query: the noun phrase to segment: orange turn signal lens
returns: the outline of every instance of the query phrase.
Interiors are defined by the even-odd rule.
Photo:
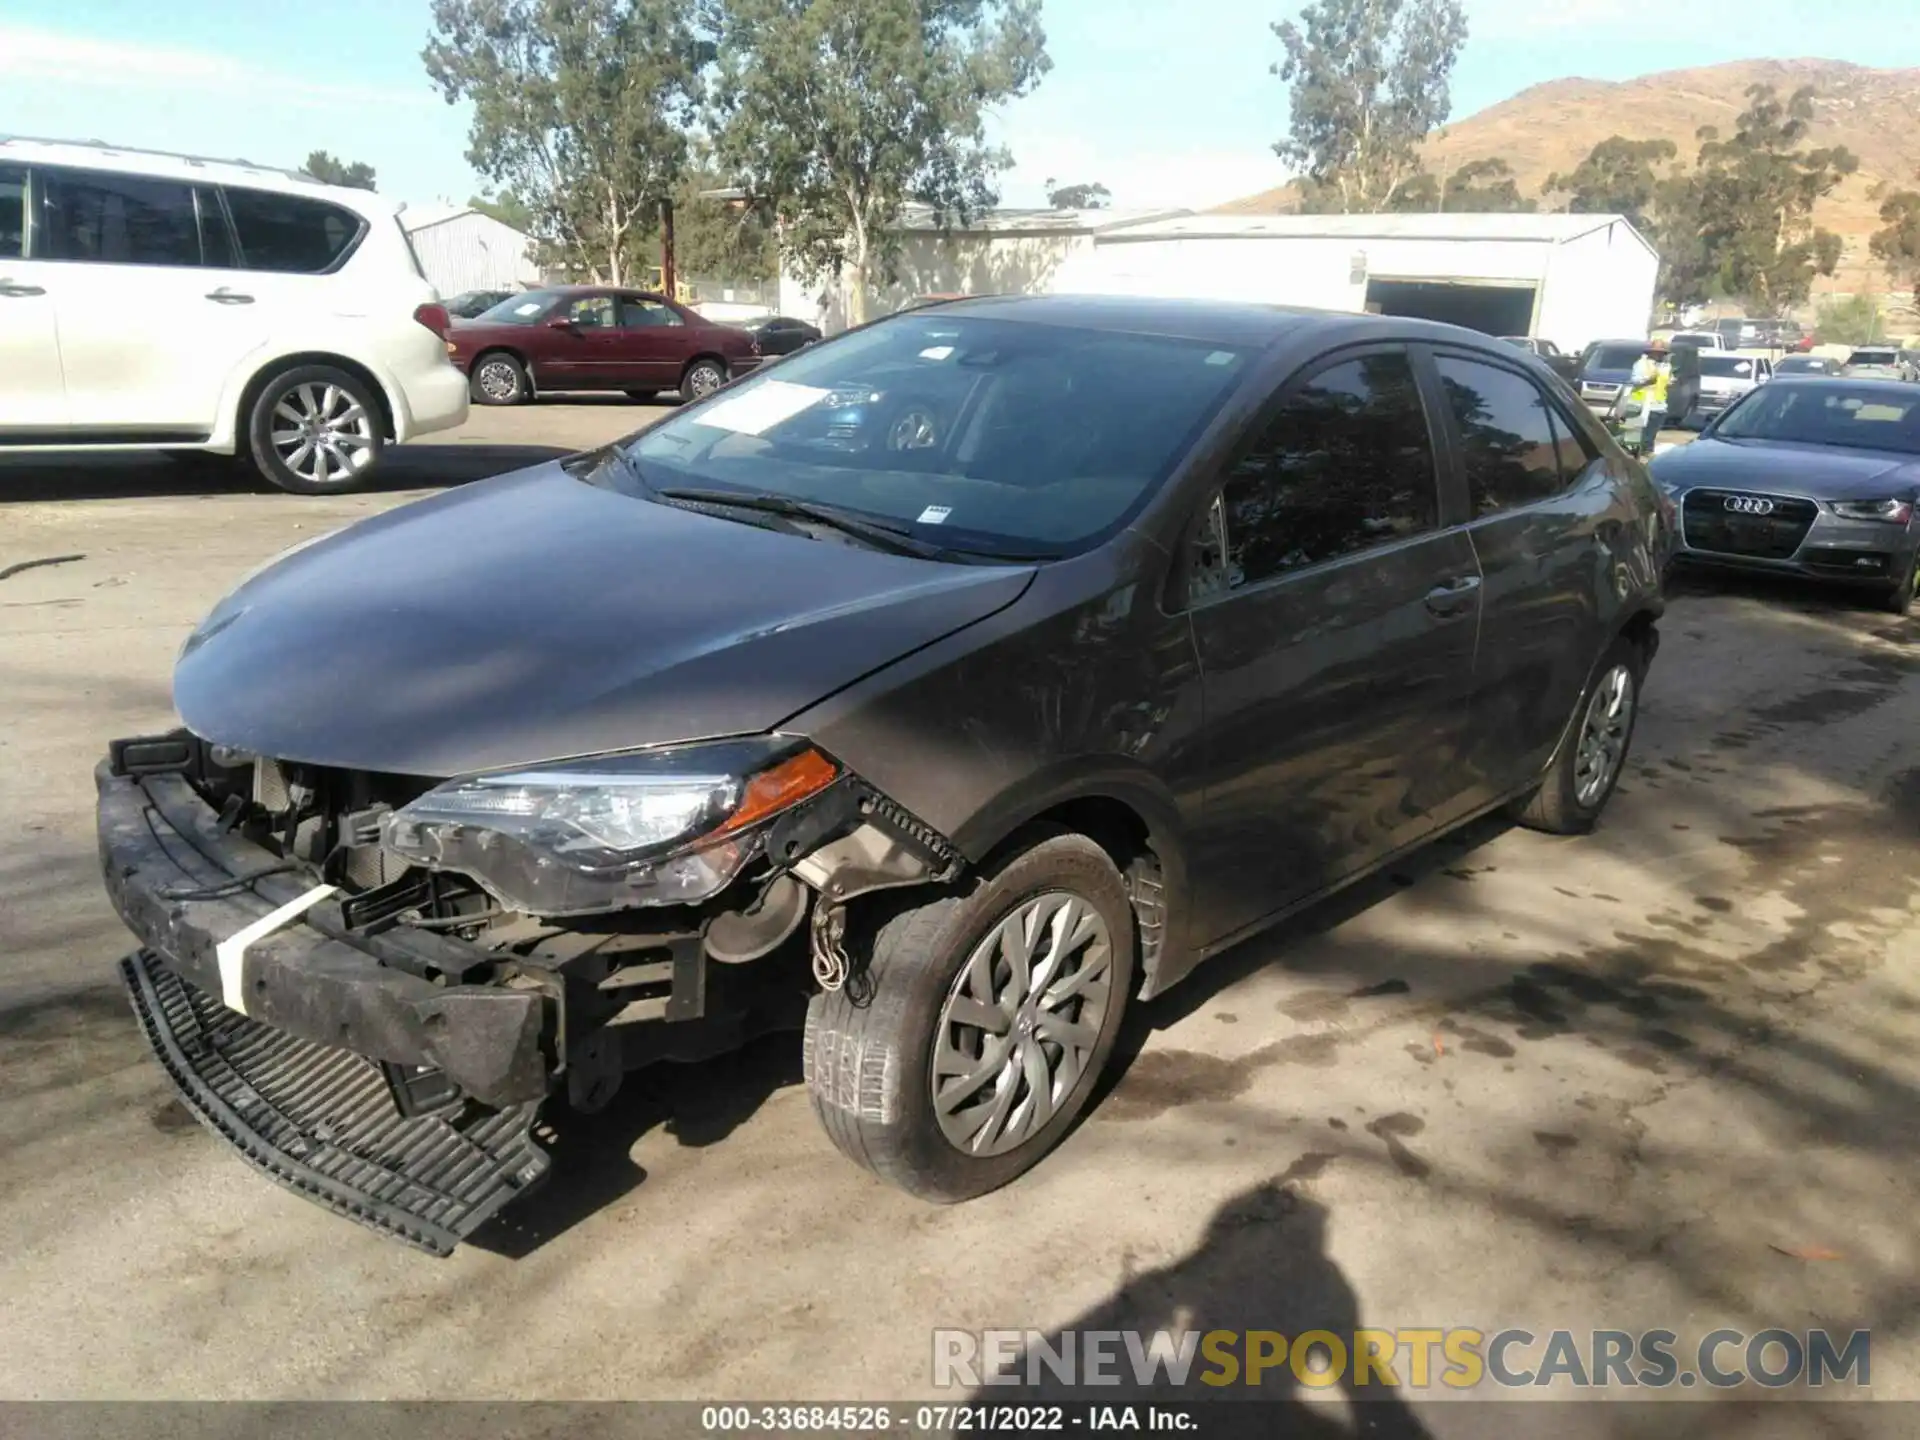
[[[740,804],[728,818],[706,838],[717,838],[746,829],[819,792],[840,777],[835,764],[816,750],[806,749],[753,777],[747,784]]]

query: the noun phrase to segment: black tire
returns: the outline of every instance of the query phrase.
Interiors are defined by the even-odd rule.
[[[1538,789],[1511,808],[1515,819],[1526,828],[1564,835],[1586,834],[1593,829],[1625,770],[1637,717],[1646,661],[1642,649],[1625,636],[1616,638],[1604,654],[1577,703],[1566,732]],[[1583,740],[1597,696],[1621,669],[1627,678],[1628,709],[1611,771],[1596,793],[1581,798]]]
[[[470,396],[476,404],[506,406],[526,403],[532,396],[532,387],[526,368],[518,358],[504,350],[484,353],[475,360],[470,375]]]
[[[1880,608],[1895,615],[1904,616],[1910,613],[1915,598],[1916,582],[1916,570],[1920,568],[1920,554],[1907,560],[1905,577],[1883,593],[1880,602]]]
[[[325,364],[293,367],[269,379],[253,403],[247,421],[248,453],[259,474],[283,490],[302,495],[345,494],[363,486],[380,464],[385,444],[383,411],[369,384],[344,370]],[[303,441],[284,438],[297,431],[300,435],[321,437],[324,443],[302,447]]]
[[[943,897],[890,915],[857,950],[864,960],[846,989],[815,995],[806,1019],[803,1067],[815,1115],[837,1147],[853,1161],[919,1198],[944,1204],[969,1199],[1004,1186],[1041,1160],[1064,1137],[1086,1106],[1112,1051],[1134,983],[1136,964],[1134,917],[1123,880],[1104,850],[1082,835],[1048,829],[985,870],[965,895]],[[948,1137],[935,1111],[935,1048],[942,1035],[941,1017],[971,958],[1021,906],[1059,893],[1075,898],[1103,922],[1110,955],[1106,997],[1095,1038],[1051,1117],[999,1154],[973,1154]],[[1026,1069],[971,1092],[985,1109],[1007,1083],[1012,1114],[1021,1113],[1020,1097],[1032,1092]],[[1062,1048],[1041,1032],[1033,1032],[1029,1016],[1026,1046]],[[979,1032],[982,1050],[999,1036]],[[965,1042],[964,1021],[948,1027]],[[980,1114],[964,1102],[955,1114]]]
[[[682,401],[689,402],[704,398],[725,384],[728,378],[725,366],[717,360],[710,358],[700,358],[691,363],[684,372],[679,388]]]
[[[653,389],[629,389],[624,392],[629,399],[642,403],[654,400],[659,392]]]

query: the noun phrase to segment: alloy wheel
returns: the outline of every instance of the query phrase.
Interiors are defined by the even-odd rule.
[[[293,386],[273,407],[271,441],[282,463],[298,478],[317,486],[341,483],[365,469],[373,459],[376,441],[373,419],[364,405],[347,389],[339,384],[312,381]]]
[[[1633,717],[1635,699],[1633,675],[1625,664],[1615,664],[1600,678],[1586,708],[1577,747],[1573,780],[1576,799],[1584,809],[1597,805],[1613,783],[1623,760]]]
[[[701,399],[715,392],[723,382],[723,378],[713,366],[702,364],[694,367],[687,375],[686,384],[692,398]]]
[[[943,1135],[960,1151],[982,1157],[1004,1154],[1040,1133],[1068,1102],[1088,1068],[1112,1002],[1113,948],[1107,925],[1093,905],[1066,891],[1053,891],[1025,901],[978,943],[954,980],[938,1017],[931,1077],[935,1115]]]
[[[483,362],[476,378],[480,389],[488,399],[497,403],[505,403],[515,398],[519,388],[519,378],[513,366],[503,361]]]

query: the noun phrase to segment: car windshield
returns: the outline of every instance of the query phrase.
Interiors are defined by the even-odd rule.
[[[1720,439],[1770,441],[1890,451],[1905,454],[1920,454],[1920,392],[1913,399],[1888,387],[1853,387],[1837,380],[1816,384],[1769,384],[1755,388],[1723,417],[1712,433]]]
[[[946,548],[992,555],[1057,556],[1082,548],[1125,522],[1160,484],[1243,376],[1254,353],[1241,347],[1169,337],[970,317],[933,310],[903,314],[784,360],[775,374],[749,378],[702,405],[655,426],[620,448],[647,487],[745,491],[851,512]]]
[[[1826,373],[1829,368],[1827,361],[1814,357],[1785,357],[1777,363],[1776,370],[1780,373]]]
[[[511,296],[481,313],[477,318],[491,324],[534,324],[561,296],[561,292],[550,290],[533,290]]]
[[[1704,354],[1699,359],[1700,374],[1704,377],[1751,379],[1755,376],[1755,363],[1752,359],[1728,355]]]
[[[1645,352],[1645,347],[1641,345],[1603,345],[1594,351],[1585,368],[1590,371],[1630,371]]]
[[[1897,354],[1894,350],[1862,349],[1853,351],[1848,362],[1853,365],[1867,365],[1890,366],[1897,364]]]

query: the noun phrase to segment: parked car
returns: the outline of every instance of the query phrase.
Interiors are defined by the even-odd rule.
[[[471,319],[511,298],[516,291],[495,289],[465,291],[444,302],[449,315],[458,320]]]
[[[1699,355],[1700,380],[1698,400],[1689,416],[1675,418],[1678,422],[1703,426],[1756,386],[1767,382],[1774,374],[1773,362],[1762,356],[1704,352]]]
[[[762,355],[768,357],[788,355],[822,339],[824,334],[819,328],[805,321],[785,316],[774,315],[744,322],[740,326],[758,342]]]
[[[1648,341],[1643,339],[1621,339],[1593,342],[1585,351],[1573,382],[1578,393],[1589,409],[1604,419],[1618,419],[1623,412],[1630,389],[1632,369],[1648,351]]]
[[[467,414],[466,382],[448,361],[445,339],[450,320],[419,267],[393,205],[368,191],[326,186],[296,172],[95,144],[0,138],[0,453],[151,450],[248,456],[266,479],[297,494],[338,493],[366,482],[389,444],[460,424]]]
[[[1775,365],[1775,375],[1780,376],[1794,375],[1813,376],[1838,376],[1843,369],[1839,361],[1830,357],[1805,354],[1795,354],[1782,357]]]
[[[547,1172],[531,1127],[543,1103],[605,1106],[627,1070],[797,1029],[813,1109],[846,1156],[920,1197],[954,1202],[1003,1186],[1059,1143],[1094,1096],[1129,1005],[1164,993],[1202,961],[1478,815],[1502,809],[1556,834],[1593,827],[1621,774],[1656,633],[1673,516],[1645,474],[1535,361],[1485,336],[1432,323],[1238,305],[1059,296],[976,300],[891,317],[808,349],[617,444],[441,494],[308,544],[240,585],[190,636],[173,673],[183,730],[114,744],[97,778],[106,887],[142,945],[123,970],[146,1033],[190,1107],[275,1177],[344,1213],[441,1252]],[[863,443],[835,449],[825,416],[853,408]]]
[[[1703,351],[1724,351],[1732,349],[1717,331],[1678,331],[1669,337],[1670,348],[1676,349],[1685,347]]]
[[[1730,317],[1717,320],[1711,328],[1713,332],[1719,335],[1724,349],[1731,350],[1767,344],[1766,330],[1771,322],[1740,317]]]
[[[1850,378],[1908,380],[1914,378],[1897,347],[1863,347],[1853,350],[1843,368],[1843,374]]]
[[[529,291],[512,297],[470,321],[456,322],[448,335],[454,362],[471,377],[472,399],[491,406],[525,403],[542,390],[574,391],[617,390],[644,401],[665,390],[678,390],[686,400],[704,397],[760,364],[761,349],[752,335],[739,327],[714,323],[665,296],[649,292],[601,286],[560,286]]]
[[[1660,454],[1650,472],[1678,507],[1681,518],[1680,560],[1705,565],[1790,573],[1872,587],[1887,610],[1907,614],[1914,597],[1916,536],[1913,505],[1920,490],[1920,390],[1895,380],[1783,376],[1755,389],[1711,423],[1694,443]]]
[[[1538,357],[1563,378],[1570,380],[1578,373],[1580,363],[1578,358],[1569,356],[1560,351],[1553,341],[1541,337],[1509,336],[1501,338],[1507,343],[1528,351]]]

